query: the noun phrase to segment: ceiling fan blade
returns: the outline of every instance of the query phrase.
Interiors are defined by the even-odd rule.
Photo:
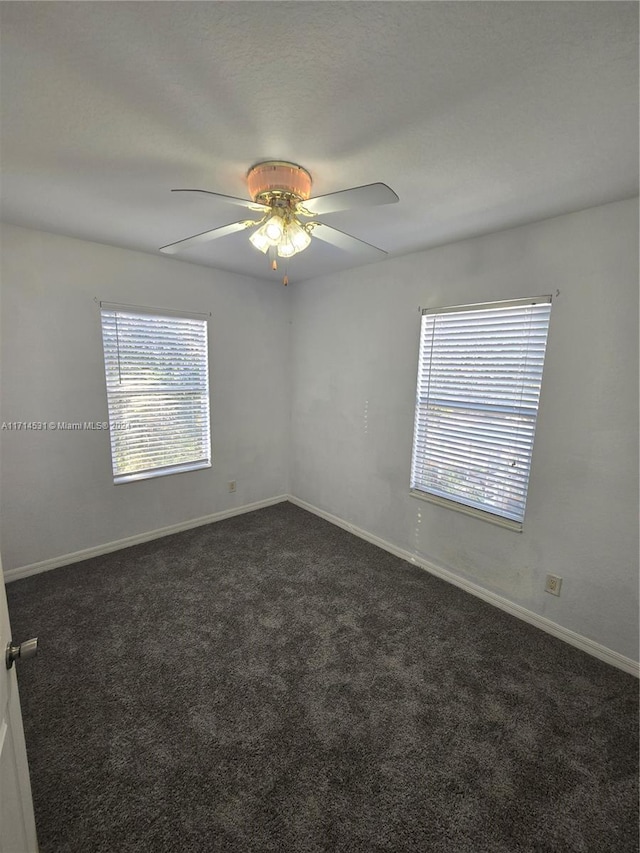
[[[341,249],[357,255],[362,258],[369,257],[373,260],[387,254],[387,252],[366,242],[347,234],[344,232],[321,223],[313,223],[312,232],[312,236],[316,237]]]
[[[266,205],[246,199],[239,198],[200,189],[172,189],[171,192],[194,192],[208,194],[229,203],[257,211],[268,211],[270,208]]]
[[[311,198],[300,203],[295,211],[303,215],[321,215],[359,207],[366,207],[398,202],[399,198],[395,192],[384,183],[374,183]]]
[[[159,251],[168,254],[174,254],[177,252],[201,243],[205,243],[228,235],[255,225],[259,225],[259,220],[247,220],[233,223],[200,233],[196,235],[186,238],[160,248]]]

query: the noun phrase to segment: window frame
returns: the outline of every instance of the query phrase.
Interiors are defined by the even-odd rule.
[[[211,417],[209,371],[209,324],[210,314],[199,313],[170,309],[107,302],[101,301],[99,305],[100,309],[100,323],[103,347],[103,364],[108,411],[111,460],[114,486],[121,484],[203,469],[212,467],[211,436]],[[199,369],[204,372],[204,382],[199,392],[203,409],[206,413],[206,425],[201,432],[202,448],[205,454],[199,458],[167,465],[160,465],[140,470],[118,471],[116,457],[118,436],[120,432],[116,427],[117,420],[113,415],[113,407],[117,401],[110,393],[109,373],[105,335],[105,314],[122,314],[131,317],[161,317],[202,322],[204,332],[204,343],[199,354],[201,357],[198,361]],[[145,393],[149,395],[172,392],[149,385]],[[197,390],[184,385],[176,385],[174,391],[187,390]]]
[[[411,496],[491,523],[516,532],[522,532],[533,457],[533,450],[539,410],[539,405],[550,322],[552,298],[550,294],[536,297],[529,297],[481,303],[421,309],[420,341],[417,374],[409,492]],[[523,492],[522,511],[522,518],[517,520],[496,512],[470,505],[452,495],[446,497],[416,486],[416,457],[420,441],[426,446],[426,426],[422,432],[423,438],[421,439],[418,424],[421,411],[421,382],[424,372],[431,370],[432,360],[431,352],[426,369],[423,363],[423,337],[425,333],[424,315],[440,315],[498,309],[543,304],[549,306],[542,356],[535,411],[532,423],[530,447],[526,475],[526,484]]]

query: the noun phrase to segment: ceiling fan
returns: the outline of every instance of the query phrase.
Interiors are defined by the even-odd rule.
[[[267,255],[272,269],[278,270],[278,258],[285,259],[285,273],[282,281],[287,286],[286,260],[307,248],[314,237],[341,249],[354,253],[364,259],[372,259],[386,255],[385,251],[316,220],[315,217],[348,209],[394,203],[399,200],[395,192],[383,183],[374,183],[310,198],[312,179],[310,173],[301,166],[285,161],[265,161],[254,165],[246,175],[250,200],[198,189],[176,189],[171,192],[193,192],[206,193],[224,201],[253,211],[259,218],[242,220],[188,237],[160,248],[162,253],[173,254],[195,245],[208,242],[245,229],[254,229],[249,239],[253,246]]]

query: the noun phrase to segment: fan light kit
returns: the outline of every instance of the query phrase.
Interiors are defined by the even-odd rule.
[[[299,165],[285,161],[265,161],[252,166],[247,175],[247,185],[251,200],[232,197],[204,190],[172,190],[176,192],[199,192],[209,194],[229,203],[245,207],[262,215],[260,219],[243,220],[189,237],[161,248],[162,252],[172,254],[190,246],[210,241],[247,228],[255,228],[249,239],[252,245],[268,256],[272,270],[278,270],[277,258],[288,259],[305,250],[310,244],[313,236],[342,249],[355,253],[366,260],[386,255],[383,250],[317,221],[313,217],[357,207],[398,202],[398,196],[384,183],[376,183],[310,198],[312,179],[308,171]],[[285,270],[283,284],[288,285],[288,276]]]

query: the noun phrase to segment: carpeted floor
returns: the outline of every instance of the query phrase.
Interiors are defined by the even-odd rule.
[[[14,638],[40,637],[39,659],[20,666],[19,677],[41,853],[381,853],[631,853],[638,850],[638,682],[291,504],[282,504],[12,583],[8,590]]]

